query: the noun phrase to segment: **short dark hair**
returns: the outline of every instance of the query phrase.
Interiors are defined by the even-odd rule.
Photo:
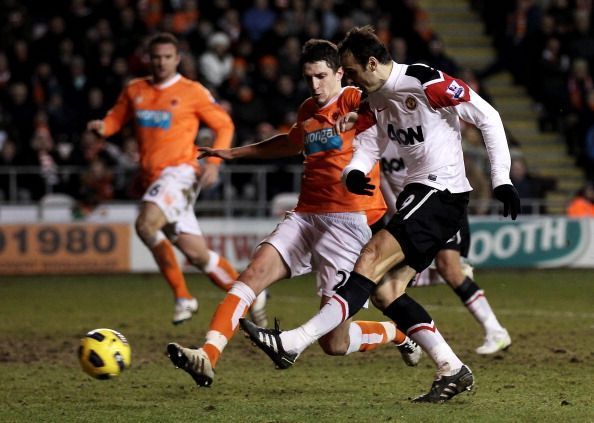
[[[177,52],[179,52],[179,42],[177,38],[173,34],[165,32],[163,32],[155,35],[150,38],[147,45],[148,47],[148,51],[150,52],[153,46],[160,44],[170,44],[174,46]]]
[[[301,69],[305,63],[312,63],[320,61],[325,61],[329,67],[335,72],[340,68],[340,61],[338,53],[338,49],[336,45],[329,41],[320,39],[310,39],[303,46],[299,64],[300,62]]]
[[[369,25],[361,27],[355,27],[350,30],[342,41],[338,45],[339,53],[340,57],[347,53],[351,53],[356,61],[356,62],[365,67],[372,56],[376,58],[381,64],[387,64],[392,60],[389,51],[376,35],[372,26]]]

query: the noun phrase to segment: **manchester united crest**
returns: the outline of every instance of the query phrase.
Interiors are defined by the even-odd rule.
[[[416,109],[417,105],[417,101],[414,97],[410,96],[406,98],[405,103],[406,107],[410,110],[412,110]]]

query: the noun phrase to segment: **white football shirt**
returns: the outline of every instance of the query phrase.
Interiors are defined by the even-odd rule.
[[[368,107],[361,107],[360,114],[373,114],[376,124],[361,129],[354,142],[355,151],[351,161],[344,170],[343,177],[355,168],[367,174],[380,158],[388,143],[394,144],[407,167],[405,184],[419,183],[443,190],[447,189],[454,194],[473,190],[465,175],[460,128],[460,119],[473,124],[482,132],[491,165],[491,178],[494,187],[504,184],[512,184],[509,175],[511,162],[509,150],[502,121],[497,111],[464,82],[423,64],[405,65],[393,62],[393,69],[382,88],[368,95]]]

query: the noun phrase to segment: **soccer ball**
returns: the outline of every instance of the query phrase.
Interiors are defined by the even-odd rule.
[[[110,329],[102,328],[90,331],[81,339],[78,354],[80,363],[84,372],[95,378],[104,380],[118,376],[121,372],[130,367],[131,361],[131,349],[127,340],[121,333]]]

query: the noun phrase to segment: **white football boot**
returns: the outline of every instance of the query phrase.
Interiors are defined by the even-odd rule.
[[[503,329],[502,331],[494,332],[489,334],[485,336],[484,343],[475,350],[476,354],[486,355],[495,353],[502,350],[506,350],[511,344],[511,339],[509,334],[507,330]]]
[[[173,324],[176,325],[180,324],[192,318],[192,315],[198,311],[198,303],[197,299],[193,298],[189,299],[183,298],[178,298],[175,303],[173,319]]]
[[[205,352],[202,348],[196,349],[182,347],[182,346],[176,343],[171,343],[167,345],[167,352],[170,359],[175,366],[187,372],[194,380],[198,386],[207,387],[211,387],[214,377],[214,370],[212,367],[210,360]]]
[[[403,360],[405,364],[412,367],[416,366],[419,362],[422,356],[422,350],[420,346],[415,342],[407,336],[405,341],[401,344],[396,345],[400,352]]]

